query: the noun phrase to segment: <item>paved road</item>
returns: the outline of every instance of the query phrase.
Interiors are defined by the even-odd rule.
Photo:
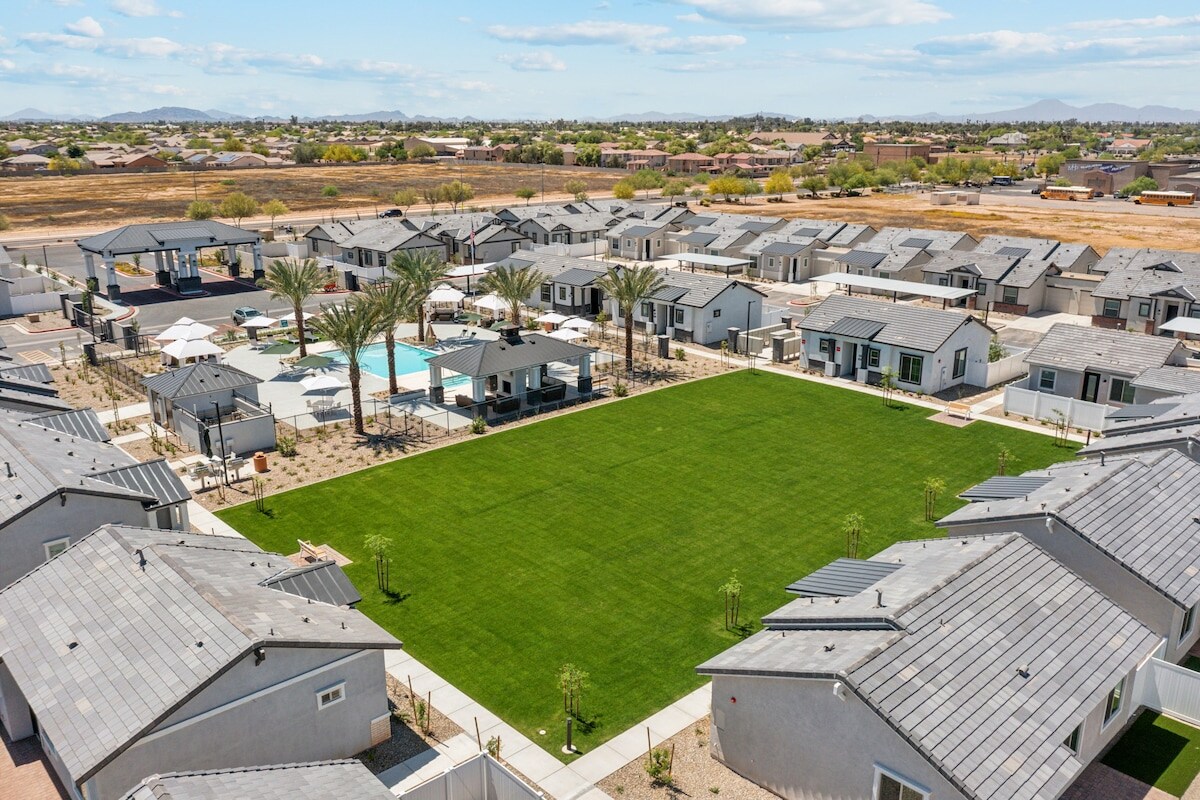
[[[1186,206],[1174,207],[1138,205],[1130,200],[1107,196],[1080,203],[1072,203],[1068,201],[1044,200],[1038,195],[1032,193],[1032,189],[1041,183],[1030,180],[1026,180],[1011,187],[982,187],[981,192],[981,205],[1003,205],[1036,208],[1047,210],[1061,209],[1066,206],[1073,211],[1083,208],[1093,209],[1097,213],[1119,213],[1144,216],[1177,217],[1192,219],[1200,218],[1200,206]]]

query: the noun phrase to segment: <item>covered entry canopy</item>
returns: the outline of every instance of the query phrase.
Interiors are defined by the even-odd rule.
[[[812,277],[811,282],[828,282],[851,288],[874,289],[891,293],[895,296],[900,295],[913,295],[948,301],[957,301],[976,294],[976,290],[946,286],[933,285],[915,282],[844,273],[831,273]]]
[[[1159,331],[1169,331],[1190,334],[1200,334],[1200,318],[1186,317],[1178,316],[1165,322],[1158,326]]]
[[[753,263],[751,259],[727,257],[698,253],[679,253],[674,255],[669,259],[662,259],[658,261],[674,260],[691,266],[693,270],[697,265],[703,268],[723,271],[727,277],[736,268],[742,270]]]

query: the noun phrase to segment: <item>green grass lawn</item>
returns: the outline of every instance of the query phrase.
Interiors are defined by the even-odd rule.
[[[939,516],[957,507],[956,493],[994,474],[1001,445],[1016,453],[1018,472],[1072,457],[1048,437],[981,422],[960,429],[927,420],[930,411],[910,406],[884,407],[877,397],[766,373],[740,372],[670,388],[444,448],[267,498],[267,516],[247,504],[219,515],[267,550],[292,553],[298,537],[330,545],[356,561],[346,570],[365,597],[359,608],[401,639],[416,657],[557,755],[564,725],[555,673],[564,662],[573,662],[592,676],[575,742],[586,751],[703,684],[693,667],[739,640],[725,628],[719,587],[734,570],[744,585],[741,620],[754,622],[790,599],[782,587],[846,552],[840,522],[851,511],[866,517],[863,558],[901,539],[939,535],[923,517],[923,478],[940,475],[948,486],[938,505]],[[361,542],[371,533],[384,533],[394,540],[392,589],[403,592],[403,600],[391,600],[375,589],[374,567]]]
[[[1144,711],[1131,727],[1103,758],[1104,764],[1174,796],[1182,796],[1200,771],[1200,730],[1188,725],[1150,711]]]

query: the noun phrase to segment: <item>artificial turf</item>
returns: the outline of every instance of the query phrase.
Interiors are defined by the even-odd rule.
[[[1130,728],[1103,758],[1104,764],[1177,797],[1182,796],[1200,772],[1200,729],[1147,710],[1143,712]]]
[[[939,516],[958,506],[957,493],[994,474],[1002,445],[1014,453],[1018,472],[1072,457],[1049,437],[979,421],[961,429],[928,420],[930,410],[904,405],[885,407],[878,397],[762,372],[740,371],[553,418],[269,497],[264,515],[250,503],[219,514],[265,550],[294,553],[298,537],[331,546],[355,561],[346,570],[364,596],[359,608],[404,641],[415,657],[558,756],[564,717],[555,673],[566,661],[591,674],[574,742],[585,752],[703,684],[693,667],[739,640],[739,632],[726,630],[719,587],[734,571],[743,584],[741,623],[751,623],[789,600],[782,587],[847,552],[840,524],[851,511],[864,515],[867,529],[859,554],[863,558],[901,539],[940,535],[923,512],[923,480],[938,475],[947,486],[936,507]],[[362,546],[366,534],[382,533],[392,538],[392,598],[376,590],[373,561]]]

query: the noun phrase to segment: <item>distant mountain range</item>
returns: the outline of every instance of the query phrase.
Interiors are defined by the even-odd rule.
[[[1156,105],[1136,107],[1107,102],[1076,107],[1056,99],[1045,99],[1024,107],[1002,111],[949,115],[934,112],[912,115],[869,115],[842,118],[846,121],[878,122],[891,121],[946,123],[978,122],[983,123],[1057,122],[1071,120],[1087,123],[1128,122],[1191,123],[1200,122],[1200,111]],[[216,109],[202,110],[184,107],[161,107],[142,111],[128,111],[100,117],[78,114],[51,114],[35,108],[25,108],[0,119],[9,122],[101,122],[139,124],[162,122],[172,123],[191,122],[210,123],[246,121],[251,119],[286,123],[286,117],[250,117]],[[699,114],[688,112],[649,111],[613,115],[601,118],[584,116],[578,121],[595,123],[714,122],[758,116],[794,120],[801,117],[780,112],[755,112],[747,114]],[[355,114],[335,114],[299,117],[300,121],[415,123],[440,122],[460,124],[484,121],[474,117],[407,115],[397,110]]]

